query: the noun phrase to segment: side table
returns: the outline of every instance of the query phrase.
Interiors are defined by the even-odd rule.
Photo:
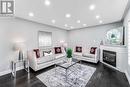
[[[26,57],[26,59],[20,60],[12,60],[11,63],[11,69],[13,77],[16,77],[16,68],[18,63],[22,63],[24,67],[25,70],[29,73],[30,72],[29,67],[29,61]]]

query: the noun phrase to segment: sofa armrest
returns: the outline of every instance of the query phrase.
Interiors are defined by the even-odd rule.
[[[95,54],[95,59],[98,60],[99,60],[99,48],[97,48]]]
[[[28,55],[27,53],[29,61],[29,63],[30,67],[35,70],[37,69],[37,59],[34,52],[32,51],[28,51]]]

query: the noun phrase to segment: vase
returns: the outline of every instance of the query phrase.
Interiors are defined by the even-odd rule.
[[[72,62],[72,58],[68,58],[68,63],[71,63]]]

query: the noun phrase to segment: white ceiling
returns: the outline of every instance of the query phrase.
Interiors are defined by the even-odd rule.
[[[46,0],[15,0],[15,6],[16,11],[15,12],[15,16],[18,17],[33,21],[49,25],[57,27],[64,29],[71,30],[71,28],[74,29],[97,25],[110,23],[119,21],[121,20],[124,13],[125,9],[127,5],[128,0],[47,0],[51,2],[49,6],[44,5]],[[93,10],[91,10],[89,9],[90,5],[95,5],[95,9]],[[72,15],[71,16],[70,18],[66,18],[64,15],[68,13]],[[96,15],[98,15],[101,17],[98,19],[96,19]],[[104,23],[99,23],[100,20],[104,21],[102,22]],[[52,20],[55,20],[55,23],[52,23]],[[80,20],[80,23],[77,23],[77,20]],[[66,24],[69,26],[67,27],[63,26]],[[86,26],[83,26],[83,24],[86,24]],[[29,12],[30,14],[32,17],[29,16]]]

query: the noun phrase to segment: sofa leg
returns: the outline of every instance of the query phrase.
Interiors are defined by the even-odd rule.
[[[82,61],[80,59],[80,64],[82,64]]]

